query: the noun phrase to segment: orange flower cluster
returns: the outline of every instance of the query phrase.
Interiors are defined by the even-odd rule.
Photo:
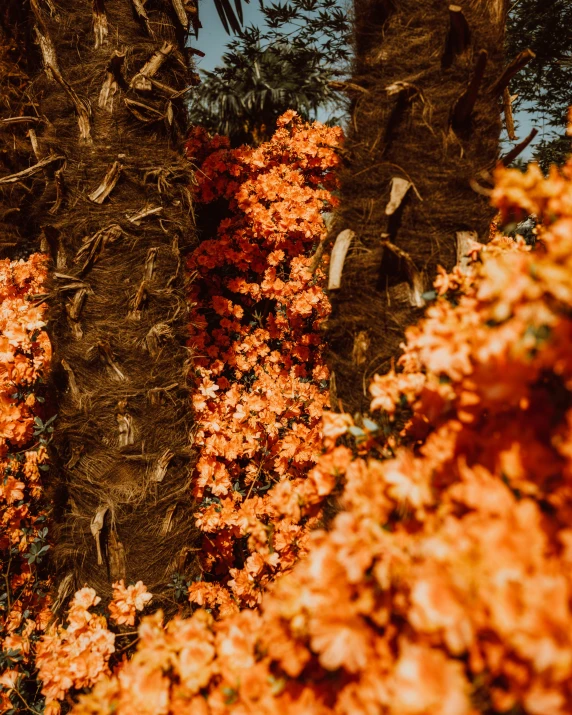
[[[164,627],[161,610],[144,619],[139,629],[139,647],[131,660],[124,663],[116,677],[101,680],[89,696],[81,696],[75,711],[92,715],[115,712],[125,715],[166,715],[170,713],[197,715],[205,712],[206,702],[200,693],[202,688],[206,687],[215,671],[215,640],[212,630],[212,616],[201,609],[190,619],[175,618]]]
[[[45,700],[46,714],[57,715],[61,708],[60,703],[72,689],[78,690],[92,686],[104,676],[110,674],[110,659],[115,651],[115,641],[117,636],[109,630],[106,618],[103,614],[93,613],[90,609],[97,607],[101,599],[92,588],[84,587],[74,595],[68,610],[66,627],[56,623],[49,627],[36,646],[36,663],[39,679],[43,682],[42,690]],[[142,611],[152,598],[142,582],[126,587],[122,580],[113,584],[113,597],[108,606],[111,621],[118,625],[135,625],[137,611]]]
[[[115,649],[115,635],[107,629],[107,622],[104,616],[93,614],[89,609],[97,605],[101,600],[93,589],[86,587],[77,592],[73,598],[67,615],[68,623],[66,628],[56,625],[48,629],[37,645],[36,650],[36,663],[43,686],[42,691],[46,698],[46,707],[51,715],[59,712],[59,703],[71,688],[80,688],[93,686],[99,679],[101,675],[109,673],[108,661]]]
[[[1,564],[0,593],[0,709],[4,712],[21,705],[26,696],[34,647],[49,618],[47,593],[48,585],[43,569],[43,561],[49,546],[47,542],[47,517],[43,501],[42,472],[48,469],[46,447],[49,437],[51,419],[44,421],[45,380],[51,360],[51,348],[43,320],[45,305],[35,304],[31,297],[42,292],[46,274],[46,258],[36,253],[26,261],[0,261],[0,560]]]
[[[194,278],[191,295],[193,304],[191,345],[194,350],[197,380],[193,403],[198,427],[195,442],[201,449],[194,490],[200,505],[196,522],[204,534],[203,565],[209,580],[190,585],[190,601],[227,613],[237,610],[238,605],[256,606],[265,584],[279,572],[290,568],[303,551],[307,532],[319,512],[319,505],[333,485],[307,474],[321,452],[320,418],[328,400],[328,372],[325,366],[319,326],[330,310],[323,288],[323,268],[313,269],[311,255],[326,235],[323,213],[333,206],[334,170],[339,162],[335,150],[341,139],[341,130],[317,124],[305,126],[293,112],[287,112],[278,122],[278,130],[267,144],[230,150],[226,138],[210,138],[201,128],[194,129],[187,146],[188,155],[198,164],[196,197],[201,202],[220,201],[224,215],[215,238],[204,240],[190,257],[188,267]]]
[[[135,625],[136,611],[142,611],[145,607],[152,599],[152,594],[148,592],[146,587],[141,580],[135,584],[125,587],[123,578],[120,581],[113,584],[113,598],[108,607],[111,614],[111,619],[118,625]]]
[[[392,420],[405,426],[392,438],[370,418],[356,425],[349,415],[324,414],[325,451],[316,468],[345,482],[340,511],[328,531],[316,530],[309,535],[307,555],[269,586],[259,608],[213,620],[203,610],[162,630],[158,615],[140,626],[145,639],[134,659],[117,676],[103,681],[75,707],[74,715],[132,715],[131,700],[140,682],[153,683],[148,708],[141,702],[137,714],[176,715],[269,714],[300,715],[468,715],[487,714],[567,715],[572,709],[572,221],[572,164],[542,180],[511,170],[498,170],[494,200],[504,217],[533,209],[542,223],[536,248],[501,237],[476,251],[470,268],[440,274],[435,287],[439,295],[420,324],[410,329],[397,370],[372,382],[373,412],[384,410],[378,422]],[[356,451],[336,443],[352,435],[356,441]]]
[[[35,254],[27,261],[12,262],[8,260],[0,261],[0,458],[5,459],[12,448],[25,446],[32,436],[34,428],[34,407],[37,403],[33,392],[28,393],[22,401],[17,388],[25,388],[34,384],[43,373],[51,358],[50,343],[44,328],[44,305],[36,306],[29,300],[29,296],[40,292],[45,276],[45,258],[40,254]],[[7,491],[5,497],[10,498]]]

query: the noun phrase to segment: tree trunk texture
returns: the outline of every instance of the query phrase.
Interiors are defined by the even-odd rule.
[[[19,0],[4,0],[0,12],[0,178],[16,174],[29,166],[30,141],[36,124],[36,114],[25,94],[37,57],[30,41],[30,29],[26,9]],[[29,218],[33,194],[30,187],[16,181],[4,183],[0,182],[0,257],[20,258],[26,256],[38,242],[31,239],[34,234]]]
[[[89,584],[105,599],[111,594],[111,582],[143,580],[155,597],[155,605],[169,609],[169,582],[175,572],[190,578],[195,574],[193,507],[189,485],[194,456],[190,447],[192,427],[186,376],[190,365],[185,341],[188,316],[183,257],[196,237],[189,189],[194,175],[179,151],[186,129],[185,95],[192,79],[185,47],[186,29],[178,0],[30,0],[33,28],[44,65],[30,91],[39,118],[33,170],[45,187],[34,209],[34,220],[53,261],[49,300],[49,327],[55,353],[53,372],[58,416],[54,438],[54,543],[52,559],[59,586],[57,606],[74,590]]]
[[[451,6],[439,0],[355,0],[355,64],[353,81],[346,86],[352,102],[347,144],[347,168],[342,172],[341,205],[334,222],[334,237],[347,229],[353,232],[342,271],[340,288],[330,291],[334,310],[326,328],[331,350],[333,408],[353,412],[368,412],[368,384],[374,373],[387,371],[398,354],[405,328],[419,317],[426,302],[423,296],[431,288],[438,264],[451,270],[465,250],[470,238],[486,242],[493,213],[486,195],[492,169],[498,160],[503,88],[503,50],[506,7],[504,0],[474,0]],[[342,235],[335,253],[342,254],[348,233]]]

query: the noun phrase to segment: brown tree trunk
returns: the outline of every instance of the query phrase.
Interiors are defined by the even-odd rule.
[[[35,36],[43,57],[43,71],[34,81],[33,96],[39,120],[33,172],[44,181],[45,189],[33,216],[53,260],[49,325],[55,350],[53,370],[58,412],[54,444],[55,520],[53,561],[60,584],[59,601],[86,583],[106,598],[113,580],[143,581],[156,596],[156,605],[168,605],[168,583],[176,572],[190,577],[194,573],[193,542],[195,534],[189,484],[192,466],[191,423],[186,377],[189,355],[185,347],[187,314],[183,255],[195,238],[190,193],[192,170],[178,152],[186,130],[185,93],[191,82],[180,3],[170,0],[58,0],[30,0]]]
[[[20,0],[5,0],[0,9],[0,177],[16,174],[29,166],[30,141],[36,124],[34,109],[27,99],[25,91],[29,83],[37,57],[31,42],[26,8]],[[0,258],[8,257],[17,258],[24,257],[37,243],[30,239],[34,232],[29,220],[33,194],[29,187],[14,181],[0,184]]]
[[[451,270],[463,253],[470,238],[486,242],[493,213],[486,198],[486,186],[498,158],[501,123],[504,25],[506,8],[504,0],[481,0],[449,6],[440,0],[355,0],[356,25],[355,38],[356,51],[355,74],[347,89],[353,101],[347,146],[347,167],[342,175],[341,206],[335,221],[334,236],[346,228],[354,232],[343,267],[340,289],[332,290],[333,311],[328,329],[335,386],[334,407],[353,412],[367,412],[369,401],[367,386],[373,373],[387,371],[398,354],[405,327],[413,323],[421,313],[439,265]]]

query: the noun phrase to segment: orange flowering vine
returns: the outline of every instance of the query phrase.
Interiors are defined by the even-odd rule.
[[[267,586],[259,608],[213,617],[203,609],[164,628],[157,613],[140,626],[141,644],[133,660],[79,699],[74,715],[132,714],[131,700],[142,686],[150,704],[137,700],[138,713],[334,715],[515,715],[568,715],[572,710],[572,261],[572,162],[546,179],[506,169],[498,170],[493,199],[503,219],[534,210],[541,224],[535,248],[498,235],[487,247],[474,247],[471,265],[438,275],[435,300],[419,324],[408,329],[403,354],[395,370],[372,381],[372,417],[356,425],[349,415],[323,415],[324,451],[311,471],[344,477],[339,510],[328,530],[316,529],[307,535],[305,555]],[[206,405],[227,388],[203,373]],[[210,606],[210,584],[196,586],[203,604]],[[358,440],[358,454],[341,444],[350,434]],[[387,420],[399,426],[399,434],[386,435]]]
[[[0,708],[3,713],[33,702],[36,696],[36,684],[33,676],[35,645],[50,618],[48,593],[49,581],[44,569],[44,559],[49,548],[47,515],[42,474],[49,468],[46,447],[50,437],[52,418],[46,419],[45,400],[45,383],[51,359],[51,348],[44,321],[45,304],[34,303],[33,296],[43,292],[47,262],[45,255],[35,254],[25,261],[0,260],[0,561],[1,565],[0,592]]]
[[[2,712],[43,711],[49,715],[59,712],[60,702],[70,691],[91,686],[104,674],[109,674],[109,660],[114,650],[115,635],[108,629],[105,617],[91,611],[101,601],[91,589],[83,589],[74,595],[68,614],[66,628],[54,621],[49,593],[51,586],[46,567],[46,558],[50,546],[48,538],[49,510],[45,499],[43,478],[48,468],[47,449],[56,415],[46,416],[46,383],[51,361],[51,347],[44,323],[45,304],[36,302],[35,296],[42,293],[47,271],[47,257],[36,253],[26,261],[0,261],[0,544],[2,577],[0,581],[0,707]],[[120,582],[114,585],[114,600],[108,605],[116,625],[134,625],[136,612],[141,611],[151,598],[142,582],[127,586]]]
[[[192,131],[187,147],[188,156],[198,164],[196,195],[199,202],[222,201],[226,208],[215,237],[204,240],[191,256],[187,267],[194,277],[190,299],[193,303],[191,337],[197,380],[193,402],[197,423],[195,442],[200,451],[194,490],[199,504],[196,523],[205,535],[202,554],[206,580],[190,586],[190,601],[229,613],[241,605],[256,606],[268,579],[291,567],[304,550],[308,528],[319,513],[319,504],[332,489],[333,481],[307,475],[321,452],[321,416],[328,402],[328,371],[324,362],[320,325],[330,310],[323,288],[323,266],[314,266],[312,256],[326,235],[324,212],[334,207],[335,169],[339,161],[335,150],[341,139],[341,129],[303,124],[294,112],[288,112],[278,121],[278,129],[272,139],[257,148],[230,149],[226,138],[209,136],[200,127]]]

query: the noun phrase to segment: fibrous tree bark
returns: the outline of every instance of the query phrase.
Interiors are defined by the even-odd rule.
[[[42,59],[42,68],[28,91],[37,118],[29,172],[17,181],[42,180],[43,193],[35,201],[31,217],[53,262],[49,295],[49,328],[54,347],[53,377],[58,415],[54,437],[54,544],[52,561],[60,585],[57,603],[86,583],[107,597],[115,580],[143,580],[156,597],[157,605],[168,605],[168,585],[175,572],[190,577],[194,572],[193,544],[194,530],[189,484],[192,469],[191,420],[186,379],[190,361],[186,341],[187,304],[183,263],[185,250],[195,241],[190,190],[193,170],[178,152],[186,130],[185,96],[194,81],[185,47],[187,25],[182,14],[192,15],[191,2],[121,0],[30,0],[30,21]]]
[[[0,9],[0,176],[16,174],[29,167],[30,141],[37,121],[33,107],[29,103],[25,90],[28,86],[37,61],[37,55],[31,46],[26,7],[18,0],[6,0]],[[30,187],[18,182],[0,185],[0,257],[23,258],[33,247],[33,229],[30,225],[28,208],[34,199]]]
[[[492,172],[499,158],[502,101],[507,75],[503,53],[506,1],[472,0],[449,5],[438,0],[355,0],[355,61],[353,81],[346,86],[353,103],[347,142],[347,165],[342,175],[341,206],[334,223],[333,236],[348,229],[354,232],[344,264],[340,288],[332,291],[333,313],[327,327],[334,376],[333,407],[360,413],[368,410],[367,386],[373,373],[386,371],[398,355],[404,329],[420,315],[439,265],[451,270],[468,239],[486,241],[493,213],[486,196]]]

